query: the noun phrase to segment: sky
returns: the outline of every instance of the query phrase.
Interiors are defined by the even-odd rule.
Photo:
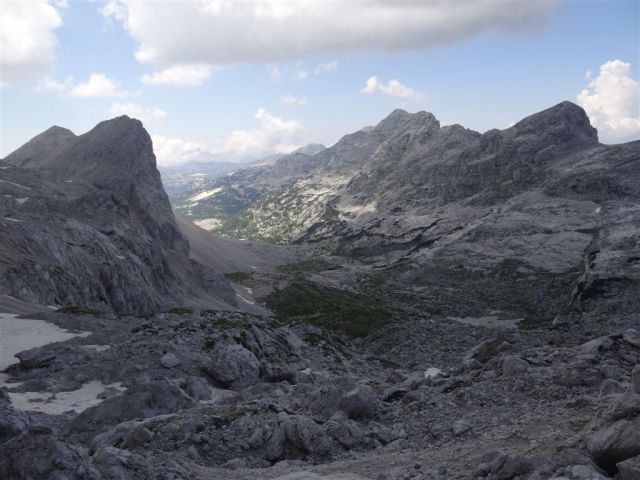
[[[54,124],[82,134],[103,120],[124,114],[141,119],[152,138],[159,165],[175,165],[191,160],[239,160],[288,151],[312,142],[330,145],[345,134],[378,122],[396,108],[431,111],[443,124],[458,123],[478,131],[506,128],[524,117],[568,99],[584,107],[604,144],[640,140],[640,0],[218,0],[178,1],[144,0],[72,1],[0,0],[0,158]]]

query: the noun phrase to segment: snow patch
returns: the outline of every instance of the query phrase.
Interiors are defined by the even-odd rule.
[[[194,220],[193,223],[199,227],[209,231],[214,230],[221,226],[222,221],[216,218],[206,218],[204,219]]]
[[[15,353],[49,344],[64,341],[76,337],[85,337],[91,334],[90,332],[73,333],[60,328],[54,324],[45,321],[25,318],[18,318],[17,314],[0,313],[0,372],[12,365],[20,362]]]
[[[106,385],[99,381],[91,381],[81,386],[79,389],[71,391],[50,393],[51,392],[7,392],[12,403],[15,408],[23,411],[38,412],[51,415],[59,415],[72,410],[79,413],[94,405],[101,403],[104,400],[97,397],[107,388],[112,388],[120,391],[124,390],[120,382]]]
[[[359,216],[366,213],[373,213],[377,211],[377,203],[373,202],[365,205],[339,205],[338,208],[341,212],[350,214],[352,216]]]
[[[221,187],[201,192],[200,193],[193,196],[188,200],[192,202],[197,202],[204,199],[208,198],[222,191],[224,189]]]

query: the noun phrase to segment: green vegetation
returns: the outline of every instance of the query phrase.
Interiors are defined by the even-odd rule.
[[[377,271],[370,277],[369,284],[371,288],[392,294],[399,303],[410,305],[434,316],[477,317],[484,316],[493,311],[500,311],[499,318],[504,319],[522,318],[519,328],[538,328],[550,326],[554,318],[565,310],[581,271],[579,266],[562,272],[554,272],[534,267],[516,259],[507,259],[488,269],[469,269],[461,265],[439,264],[426,265],[415,269],[399,270],[386,269]],[[418,288],[418,292],[405,288],[407,284]]]
[[[388,323],[390,319],[390,315],[381,305],[378,300],[364,296],[326,286],[304,281],[297,281],[283,289],[272,292],[267,298],[267,306],[275,312],[279,320],[288,323],[307,323],[325,328],[339,330],[353,337],[360,337],[365,336]]]
[[[164,313],[176,315],[181,315],[179,316],[193,314],[193,310],[188,308],[176,307],[170,309],[165,312]]]
[[[225,274],[224,275],[225,278],[230,281],[236,283],[241,283],[252,279],[252,273],[250,272],[245,272],[240,271],[236,272],[233,272]]]
[[[98,315],[104,312],[81,306],[73,305],[68,305],[70,306],[65,306],[57,310],[62,313],[68,314],[81,315]]]
[[[594,228],[589,228],[579,229],[575,230],[576,232],[589,235],[599,235],[602,229],[599,227],[592,227]]]
[[[277,266],[277,270],[283,273],[287,273],[291,274],[298,273],[312,273],[324,271],[336,266],[336,265],[319,256],[314,258],[306,259],[299,262]]]

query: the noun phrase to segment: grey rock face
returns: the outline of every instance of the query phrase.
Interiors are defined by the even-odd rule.
[[[0,445],[0,478],[15,479],[38,479],[43,478],[62,479],[66,478],[75,480],[84,478],[99,479],[100,475],[95,469],[91,467],[81,449],[75,446],[70,446],[57,438],[50,432],[45,429],[41,431],[37,430],[28,432]]]
[[[149,383],[132,387],[123,393],[108,398],[100,404],[86,410],[73,419],[69,424],[67,429],[70,434],[82,437],[103,431],[108,427],[116,425],[127,420],[138,418],[146,418],[166,413],[171,413],[195,406],[196,402],[170,381],[155,381]]]
[[[12,406],[8,396],[4,390],[0,390],[0,444],[1,444],[13,437],[17,436],[27,428],[30,422],[29,419],[25,413],[14,408]]]
[[[187,304],[209,303],[213,306],[235,305],[235,295],[223,279],[189,259],[189,245],[177,227],[155,163],[151,140],[139,121],[121,117],[101,123],[89,132],[77,137],[63,129],[53,128],[37,137],[4,159],[5,166],[0,172],[0,235],[3,239],[0,248],[0,290],[19,299],[47,305],[70,305],[122,312],[145,313]]]
[[[636,365],[633,369],[631,375],[631,381],[632,391],[636,393],[636,394],[640,394],[640,365]]]

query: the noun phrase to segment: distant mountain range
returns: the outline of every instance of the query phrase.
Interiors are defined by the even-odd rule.
[[[407,282],[435,282],[434,308],[447,309],[445,285],[464,289],[469,280],[458,277],[455,269],[460,265],[485,275],[501,275],[504,269],[524,278],[531,274],[543,280],[545,293],[529,291],[525,281],[521,286],[524,305],[518,315],[541,309],[551,312],[614,291],[631,304],[640,284],[636,251],[640,251],[640,237],[628,234],[640,220],[640,142],[603,146],[583,109],[567,101],[525,118],[506,130],[491,130],[483,134],[455,125],[442,127],[434,115],[424,112],[413,114],[397,109],[376,126],[346,135],[333,146],[313,154],[295,153],[278,158],[273,164],[244,168],[224,177],[208,180],[198,188],[172,197],[174,209],[205,228],[235,238],[259,239],[277,243],[311,244],[370,263],[408,262],[413,267],[405,275]],[[475,286],[474,299],[468,307],[469,312],[496,299],[491,291]],[[450,304],[451,312],[465,310],[460,305]]]

